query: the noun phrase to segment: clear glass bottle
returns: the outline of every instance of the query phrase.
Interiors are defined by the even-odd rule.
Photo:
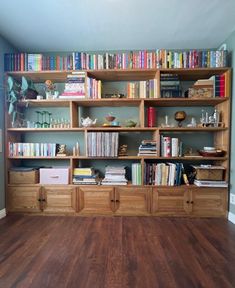
[[[218,127],[219,126],[220,118],[220,112],[216,109],[215,109],[213,114],[214,122],[214,127]]]

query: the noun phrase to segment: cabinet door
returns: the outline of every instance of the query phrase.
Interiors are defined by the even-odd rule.
[[[95,187],[87,186],[81,187],[80,185],[78,195],[78,204],[79,210],[81,213],[88,214],[113,214],[114,206],[114,194],[113,189],[112,187],[94,186]]]
[[[8,198],[7,196],[8,202],[8,206],[7,204],[8,211],[17,212],[17,211],[26,212],[37,212],[41,211],[40,203],[40,193],[41,187],[39,186],[10,186],[8,190]]]
[[[120,215],[146,215],[150,213],[150,189],[148,188],[133,187],[135,186],[131,187],[116,187],[115,190],[115,214]]]
[[[228,193],[227,188],[211,188],[207,187],[205,188],[199,187],[201,188],[196,188],[192,190],[192,197],[191,201],[192,205],[192,212],[194,215],[203,216],[226,216],[227,194]]]
[[[177,187],[173,186],[175,187],[154,187],[153,190],[152,211],[153,214],[158,215],[171,215],[173,216],[184,215],[188,214],[191,211],[190,198],[189,190],[182,187]]]
[[[76,212],[76,188],[65,185],[63,186],[59,185],[57,186],[45,186],[43,189],[43,200],[44,205],[43,210],[44,212],[53,213],[72,213]]]

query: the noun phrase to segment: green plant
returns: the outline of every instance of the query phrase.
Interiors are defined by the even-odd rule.
[[[22,76],[21,83],[20,83],[11,76],[8,76],[7,81],[8,88],[7,90],[8,114],[13,116],[12,117],[12,124],[14,125],[15,122],[17,118],[17,114],[22,114],[18,111],[17,107],[17,103],[23,99],[31,99],[36,98],[37,94],[38,94],[36,90],[32,81]]]

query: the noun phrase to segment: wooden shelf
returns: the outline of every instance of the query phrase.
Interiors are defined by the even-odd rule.
[[[201,156],[191,157],[171,157],[151,156],[147,156],[141,155],[143,156],[138,156],[132,155],[134,156],[130,156],[108,157],[96,157],[78,156],[74,156],[54,157],[42,157],[44,156],[39,157],[33,156],[13,156],[7,158],[10,159],[40,159],[59,160],[68,159],[95,160],[103,160],[107,159],[118,160],[137,160],[146,159],[161,160],[165,160],[190,161],[205,161],[210,160],[215,161],[213,160],[219,161],[223,161],[227,160],[227,157],[205,157]]]
[[[151,132],[155,131],[164,132],[192,132],[190,133],[196,132],[200,133],[207,132],[212,132],[225,131],[229,129],[226,127],[205,127],[201,128],[195,127],[197,128],[187,127],[168,127],[164,128],[154,127],[112,127],[99,126],[101,127],[90,127],[84,128],[86,127],[68,128],[8,128],[7,130],[8,132],[29,133],[56,132],[82,132],[89,131],[87,132],[94,131],[109,131],[130,132]]]
[[[193,132],[191,133],[196,132],[212,132],[225,131],[229,129],[226,127],[166,127],[164,128],[159,128],[159,131],[162,132]]]
[[[39,100],[26,100],[19,102],[18,106],[29,107],[69,107],[71,103],[75,103],[77,106],[90,107],[138,107],[143,101],[146,106],[170,107],[179,106],[187,107],[194,106],[215,106],[228,100],[228,97],[220,97],[216,98],[161,98],[151,99],[137,98],[133,99],[125,98],[112,98],[92,99],[70,100],[62,100],[58,99],[54,100],[45,100],[47,99]]]
[[[227,67],[223,67],[221,68],[191,68],[183,69],[185,68],[166,69],[160,69],[160,72],[164,74],[165,73],[170,73],[179,75],[180,80],[186,81],[188,80],[192,81],[193,80],[203,79],[207,79],[216,74],[222,74],[227,71],[232,69]]]
[[[148,99],[144,99],[145,105],[148,106],[168,107],[183,106],[183,107],[202,106],[214,106],[224,102],[225,101],[226,101],[230,98],[226,97],[219,97],[217,98],[170,98],[166,98]]]
[[[167,73],[178,74],[181,80],[197,80],[198,78],[205,79],[210,77],[216,74],[221,74],[231,69],[227,67],[222,68],[194,68],[160,69],[115,69],[93,70],[78,70],[79,72],[84,71],[88,73],[88,76],[105,81],[131,81],[146,80],[155,78],[157,71],[160,71],[160,73]],[[43,82],[48,79],[52,80],[54,82],[63,82],[67,79],[67,75],[78,71],[69,70],[55,71],[17,71],[7,72],[7,74],[19,79],[23,76],[30,78],[34,82],[38,83]]]
[[[35,157],[37,156],[9,156],[8,159],[18,159],[22,160],[25,159],[23,160],[29,159],[33,159],[35,160],[40,159],[45,160],[43,159],[48,160],[66,160],[71,159],[71,156],[57,157],[40,156]]]

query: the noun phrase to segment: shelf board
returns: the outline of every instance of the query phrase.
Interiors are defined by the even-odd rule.
[[[13,156],[7,158],[10,159],[33,159],[37,160],[38,159],[55,160],[72,159],[77,160],[75,159],[88,160],[110,160],[108,159],[117,160],[137,160],[146,159],[161,160],[165,160],[190,161],[205,161],[210,160],[215,161],[213,160],[220,161],[224,161],[228,159],[227,157],[205,157],[201,156],[191,157],[171,157],[151,156],[138,156],[132,155],[134,156],[130,156],[108,157],[96,157],[78,156],[74,156],[54,157],[47,157],[39,156],[41,157],[31,156]]]
[[[35,160],[40,159],[45,160],[43,159],[48,160],[62,160],[67,159],[65,160],[71,159],[71,156],[56,157],[40,156],[35,157],[37,156],[9,156],[8,159],[17,159],[22,160],[29,159],[33,159]]]
[[[39,133],[40,132],[77,132],[84,131],[84,128],[8,128],[7,131],[10,132],[18,132],[22,133],[31,132]]]
[[[45,71],[17,71],[7,72],[6,74],[14,77],[19,79],[23,76],[30,78],[34,82],[39,83],[49,79],[56,83],[63,82],[67,79],[67,75],[73,72],[78,72],[84,71],[88,73],[88,76],[105,81],[131,81],[146,80],[155,78],[156,74],[158,70],[162,73],[171,73],[178,74],[181,80],[196,80],[200,78],[205,79],[210,77],[215,74],[221,74],[229,70],[231,68],[225,67],[221,68],[178,68],[174,69],[170,68],[152,69],[114,69],[92,70],[79,70],[75,71],[71,70],[63,70],[61,71],[57,70],[53,71],[49,70]]]
[[[190,80],[207,79],[216,74],[221,74],[231,69],[232,68],[224,67],[218,68],[186,68],[188,69],[182,68],[174,68],[176,69],[168,68],[167,69],[161,68],[160,71],[162,73],[167,73],[178,74],[180,79],[181,80],[186,81]]]
[[[27,106],[34,107],[69,107],[71,103],[75,103],[79,106],[90,107],[137,107],[143,102],[147,106],[169,107],[178,106],[190,107],[191,106],[214,106],[228,100],[228,97],[219,97],[217,98],[173,98],[157,98],[153,99],[139,98],[112,98],[92,99],[70,100],[62,100],[58,99],[54,100],[45,100],[47,99],[39,100],[26,100],[19,102],[18,106],[29,107]]]
[[[106,69],[104,70],[88,70],[88,76],[105,81],[136,81],[154,79],[156,75],[157,71],[157,69]]]
[[[226,127],[201,127],[203,128],[195,127],[196,128],[190,127],[137,127],[109,127],[101,126],[99,127],[88,127],[66,128],[8,128],[7,131],[10,132],[27,133],[31,132],[35,133],[50,132],[82,132],[89,131],[87,132],[94,131],[109,131],[130,132],[142,132],[155,131],[159,130],[159,132],[200,132],[212,132],[225,131],[229,129]]]
[[[72,99],[66,100],[59,100],[61,99],[49,100],[44,99],[42,100],[25,100],[21,101],[18,105],[24,107],[29,107],[27,106],[34,107],[69,107],[70,103],[74,103],[78,106],[91,107],[109,107],[113,106],[118,107],[122,106],[131,107],[139,106],[141,102],[141,99],[135,98],[137,99],[121,98],[103,98],[101,99],[91,99],[71,100]]]
[[[215,132],[228,130],[228,128],[226,127],[162,127],[158,129],[160,130],[158,131],[163,132],[193,132]]]
[[[36,83],[40,83],[44,82],[49,79],[56,83],[58,83],[65,82],[67,78],[67,75],[72,73],[72,71],[62,70],[63,71],[56,70],[54,71],[49,70],[45,71],[21,71],[7,72],[7,75],[9,75],[15,78],[16,79],[20,80],[22,76],[29,78],[34,82]]]
[[[226,97],[220,97],[216,98],[166,98],[148,99],[144,99],[146,106],[150,106],[167,107],[181,106],[185,107],[196,106],[214,106],[228,100],[230,98]]]
[[[69,107],[71,101],[69,100],[58,100],[60,99],[52,100],[48,100],[44,99],[42,100],[38,100],[34,99],[36,100],[23,100],[17,104],[20,106],[25,107]]]
[[[227,157],[208,157],[198,156],[192,157],[194,156],[188,157],[168,157],[152,156],[141,156],[145,159],[168,160],[186,161],[203,161],[212,160],[223,161],[227,160]]]

